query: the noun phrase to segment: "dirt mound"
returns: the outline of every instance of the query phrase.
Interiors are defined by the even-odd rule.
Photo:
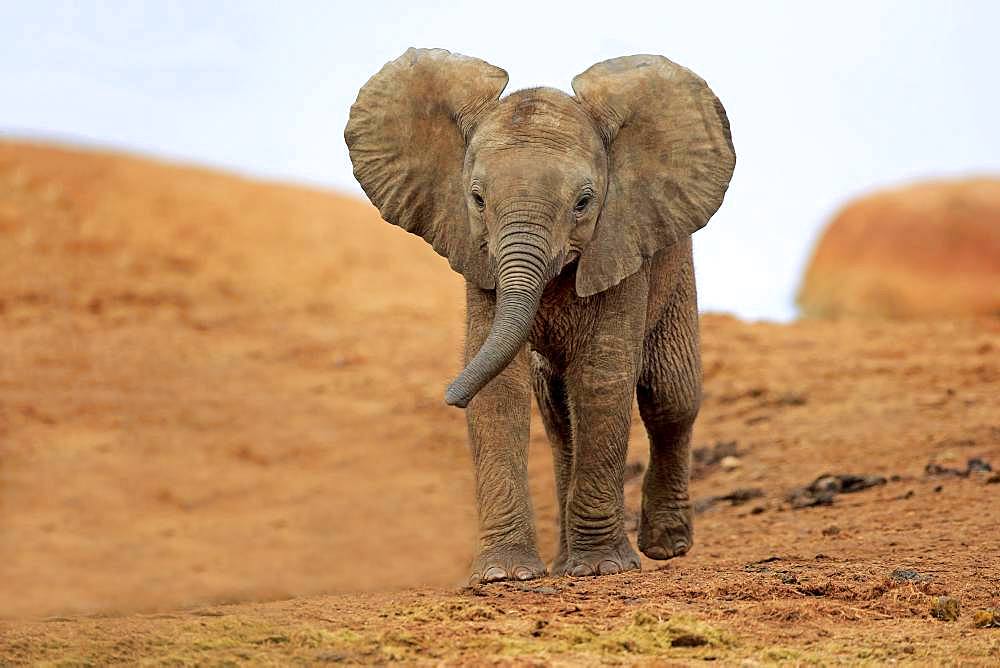
[[[449,374],[457,371],[461,308],[461,282],[423,242],[379,223],[369,204],[350,198],[110,154],[0,142],[0,321],[4,342],[0,372],[0,614],[170,607],[200,600],[226,600],[459,581],[472,548],[472,506],[454,502],[472,492],[463,461],[463,416],[440,401]]]
[[[965,181],[924,183],[865,197],[846,206],[825,229],[806,272],[797,300],[805,316],[830,317],[849,315],[899,318],[982,315],[1000,315],[1000,179],[982,179]]]
[[[664,564],[644,560],[645,573],[582,581],[559,579],[458,591],[474,548],[474,508],[463,413],[443,404],[443,388],[458,368],[462,312],[462,281],[421,241],[379,221],[371,206],[350,198],[121,156],[0,142],[0,617],[51,615],[47,621],[0,621],[0,662],[132,663],[152,657],[177,663],[468,660],[484,657],[581,662],[754,657],[764,661],[990,660],[991,637],[971,625],[974,611],[1000,606],[998,477],[986,467],[1000,468],[1000,324],[995,319],[921,322],[807,321],[791,325],[749,324],[722,315],[702,318],[706,400],[695,431],[698,454],[696,541],[690,556]],[[536,415],[529,464],[541,549],[554,553],[556,512],[548,446]],[[639,420],[634,420],[626,501],[633,541],[647,444]],[[815,504],[793,504],[794,491],[826,480],[885,479],[873,487],[842,484]],[[959,622],[932,620],[929,604],[947,594],[962,601]],[[308,596],[313,598],[199,608],[194,606]],[[162,612],[79,619],[79,613],[123,614],[131,611]]]

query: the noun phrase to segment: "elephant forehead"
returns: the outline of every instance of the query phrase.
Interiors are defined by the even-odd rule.
[[[604,148],[592,120],[574,99],[562,92],[554,89],[537,88],[516,92],[505,98],[482,124],[473,139],[473,147],[485,151],[537,147],[564,152],[571,151],[592,155]]]

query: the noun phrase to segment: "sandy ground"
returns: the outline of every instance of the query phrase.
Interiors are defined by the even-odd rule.
[[[368,204],[345,197],[113,155],[0,141],[0,662],[167,663],[386,661],[561,663],[690,661],[994,663],[1000,661],[1000,628],[976,628],[975,612],[1000,607],[1000,477],[982,468],[1000,469],[1000,321],[995,319],[894,323],[848,321],[753,324],[714,314],[702,318],[706,398],[695,436],[698,452],[696,545],[688,557],[665,563],[644,561],[644,572],[596,579],[549,578],[531,583],[461,588],[474,545],[474,507],[462,412],[442,404],[443,389],[458,368],[462,312],[461,281],[422,241],[381,222]],[[547,443],[537,418],[532,431],[531,477],[542,549],[553,554],[555,505]],[[794,509],[788,494],[825,473],[883,476],[885,483],[832,497],[830,505]],[[944,594],[961,602],[958,621],[935,620],[929,609]],[[636,419],[630,458],[637,473],[646,459],[646,438]],[[638,509],[640,474],[626,484],[629,510]]]

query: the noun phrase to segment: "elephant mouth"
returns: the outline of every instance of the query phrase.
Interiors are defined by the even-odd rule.
[[[561,266],[557,274],[560,274],[577,263],[581,256],[581,251],[575,248],[571,248],[565,252],[565,256],[561,262]]]

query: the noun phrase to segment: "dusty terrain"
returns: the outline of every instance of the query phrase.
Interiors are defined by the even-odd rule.
[[[0,664],[25,662],[213,664],[231,662],[594,662],[896,662],[996,664],[1000,659],[1000,628],[978,628],[975,613],[1000,607],[1000,477],[985,468],[1000,469],[1000,320],[750,324],[717,314],[702,318],[706,400],[696,431],[696,545],[689,556],[620,576],[461,588],[473,547],[474,513],[462,411],[443,405],[443,388],[458,369],[462,308],[460,279],[422,241],[380,222],[369,205],[349,198],[114,155],[0,142]],[[555,508],[547,446],[538,420],[533,424],[531,474],[542,547],[553,552]],[[837,480],[788,497],[823,474],[882,476],[881,484],[834,496]],[[636,419],[626,502],[636,510],[646,441]],[[961,603],[955,622],[932,618],[931,606],[945,594]]]
[[[806,315],[826,317],[853,316],[904,318],[909,317],[1000,316],[1000,179],[983,177],[973,179],[920,182],[893,189],[875,192],[848,203],[825,228],[809,263],[796,301]]]

